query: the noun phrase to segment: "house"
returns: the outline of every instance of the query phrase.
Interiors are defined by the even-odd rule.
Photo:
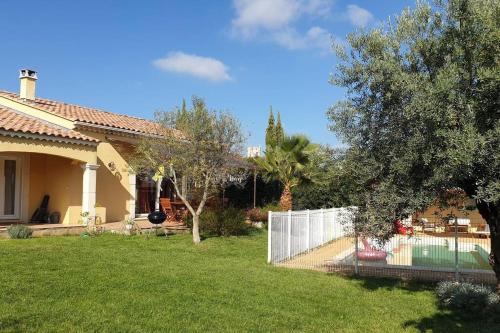
[[[60,213],[60,224],[79,224],[82,220],[81,215],[99,216],[102,221],[119,221],[148,213],[158,205],[160,195],[170,197],[175,195],[166,180],[158,184],[151,179],[150,175],[136,176],[128,164],[134,146],[144,137],[158,136],[154,122],[138,118],[36,97],[37,72],[23,68],[20,72],[20,92],[16,93],[0,90],[0,223],[29,222],[45,195],[49,196],[48,211]],[[157,185],[161,186],[161,191],[156,191]],[[177,133],[172,129],[171,133],[174,137]]]

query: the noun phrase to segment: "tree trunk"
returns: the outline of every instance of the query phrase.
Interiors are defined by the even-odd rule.
[[[476,205],[481,215],[487,222],[489,226],[490,230],[491,244],[490,263],[495,273],[497,281],[496,288],[498,294],[500,294],[500,213],[499,215],[500,208],[498,203],[489,203],[481,202]]]
[[[288,183],[286,184],[285,185],[283,191],[280,198],[280,206],[283,211],[287,211],[292,209],[292,196],[291,187],[289,183]]]
[[[199,215],[195,214],[193,216],[193,224],[192,229],[193,241],[195,244],[199,244],[201,240],[200,241],[199,224]]]

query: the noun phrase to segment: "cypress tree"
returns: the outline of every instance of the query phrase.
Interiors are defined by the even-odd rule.
[[[278,112],[277,118],[277,122],[274,130],[275,132],[275,145],[280,145],[283,143],[285,136],[283,126],[282,128],[280,113]]]
[[[268,121],[268,126],[266,130],[266,136],[265,138],[266,146],[271,147],[275,146],[276,145],[275,126],[275,121],[272,109],[272,106],[270,106],[270,113]]]

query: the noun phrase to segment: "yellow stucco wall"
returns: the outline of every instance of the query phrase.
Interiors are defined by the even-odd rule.
[[[135,190],[130,187],[129,178],[129,167],[125,157],[130,150],[130,146],[126,144],[121,145],[118,141],[108,142],[106,135],[90,132],[85,133],[101,140],[97,147],[92,147],[35,140],[6,137],[1,137],[0,144],[0,152],[7,152],[30,153],[30,169],[28,201],[28,210],[29,218],[40,204],[44,194],[50,194],[49,211],[60,211],[62,223],[77,223],[80,219],[82,192],[83,163],[98,164],[96,180],[96,206],[105,207],[106,216],[101,217],[108,222],[121,221],[130,216],[135,216],[135,212],[130,210],[130,201],[134,199]]]
[[[97,163],[100,167],[97,169],[96,192],[96,200],[97,204],[106,208],[106,220],[112,222],[121,221],[130,216],[135,216],[135,212],[130,211],[129,203],[135,194],[130,187],[129,178],[129,166],[127,160],[127,155],[130,151],[129,145],[119,143],[120,137],[91,132],[81,131],[81,133],[94,137],[101,141],[97,148]]]
[[[49,203],[49,212],[59,211],[61,215],[61,223],[68,224],[75,224],[79,222],[82,202],[82,184],[83,170],[81,167],[81,163],[61,157],[42,154],[30,154],[29,193],[29,202],[28,207],[31,215],[39,206],[45,193],[50,196]]]

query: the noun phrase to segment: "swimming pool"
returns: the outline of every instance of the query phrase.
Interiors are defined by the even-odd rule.
[[[412,266],[439,267],[444,267],[455,268],[455,251],[451,250],[448,245],[412,245]],[[484,256],[483,252],[485,252],[480,246],[476,245],[469,251],[458,251],[458,260],[459,268],[466,269],[484,269],[489,270],[491,268]]]

